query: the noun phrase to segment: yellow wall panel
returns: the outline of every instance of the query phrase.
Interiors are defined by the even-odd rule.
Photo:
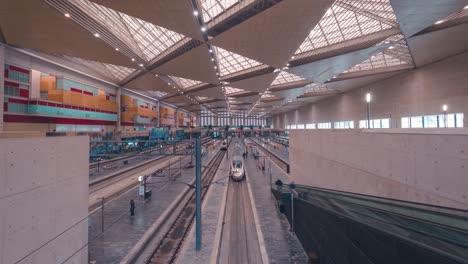
[[[54,76],[45,76],[40,78],[40,91],[44,91],[55,90],[56,88],[56,77]]]

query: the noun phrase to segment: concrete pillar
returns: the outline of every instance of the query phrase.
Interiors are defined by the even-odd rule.
[[[3,131],[3,126],[4,108],[4,74],[5,54],[5,45],[0,43],[0,131]]]
[[[158,100],[156,103],[156,108],[158,112],[158,116],[156,124],[156,128],[157,126],[159,129],[160,125],[160,115],[161,117],[160,108],[160,104]]]

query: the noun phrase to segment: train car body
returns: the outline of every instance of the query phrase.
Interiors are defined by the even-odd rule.
[[[227,139],[223,140],[221,147],[221,150],[227,150],[227,140],[225,140]]]
[[[231,165],[230,174],[232,180],[236,181],[240,181],[244,179],[245,177],[245,166],[243,157],[240,155],[234,155],[231,161]]]

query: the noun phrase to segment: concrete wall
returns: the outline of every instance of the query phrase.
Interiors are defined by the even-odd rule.
[[[365,95],[368,91],[372,94],[371,113],[371,119],[392,117],[392,127],[401,127],[400,123],[401,117],[408,116],[438,114],[442,113],[441,106],[447,104],[449,113],[461,113],[468,114],[468,52],[465,53],[401,74],[392,77],[363,87],[352,90],[343,94],[334,96],[328,99],[282,114],[273,117],[273,124],[275,128],[283,129],[286,125],[354,120],[355,128],[359,126],[357,121],[367,119],[367,113],[365,99]],[[464,118],[464,126],[468,128],[468,118]]]
[[[1,43],[0,44],[0,131],[4,130],[3,129],[3,124],[4,124],[3,119],[4,105],[3,107],[4,95],[4,74],[5,54],[5,45]]]
[[[89,141],[88,137],[63,137],[44,138],[10,139],[0,139],[0,263],[15,263],[22,258],[27,257],[19,263],[63,263],[67,258],[72,257],[65,263],[87,263],[87,246],[80,250],[88,242],[88,226],[87,222],[88,206],[88,161]]]
[[[463,209],[468,210],[468,129],[386,129],[371,131],[357,130],[291,130],[290,135],[290,152],[291,176],[296,183],[324,188],[384,197]]]

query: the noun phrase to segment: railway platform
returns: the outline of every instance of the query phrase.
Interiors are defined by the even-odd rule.
[[[271,163],[271,179],[269,165],[267,170],[263,171],[258,168],[256,161],[250,153],[245,161],[247,177],[243,182],[228,182],[229,159],[224,159],[214,179],[218,184],[211,186],[202,207],[202,247],[200,251],[195,251],[195,229],[193,225],[177,259],[177,263],[307,263],[307,257],[300,243],[290,229],[288,221],[279,211],[275,200],[271,193],[270,182],[280,179],[285,183],[290,183],[289,175],[274,163]],[[245,218],[244,222],[239,223],[236,218]],[[244,251],[239,244],[248,244]],[[234,191],[240,193],[243,197],[233,195]],[[241,197],[244,202],[239,202]],[[241,228],[245,224],[245,230]]]
[[[273,148],[270,144],[266,144],[257,138],[251,137],[253,138],[249,138],[259,144],[260,144],[269,151],[275,154],[280,158],[287,162],[289,162],[289,152],[288,148],[284,148],[281,150]]]
[[[128,258],[129,254],[136,250],[135,248],[143,238],[147,237],[149,232],[154,228],[154,224],[163,216],[165,212],[184,190],[189,187],[185,183],[190,183],[194,178],[195,173],[193,168],[182,169],[176,180],[172,180],[167,177],[156,177],[147,185],[152,191],[152,199],[142,200],[138,194],[138,187],[133,188],[123,194],[105,205],[103,210],[97,209],[89,215],[89,261],[95,261],[95,263],[116,263],[125,262]],[[215,151],[211,151],[202,160],[202,165],[206,165],[213,156]],[[136,207],[134,216],[130,216],[130,200],[134,199]],[[183,160],[184,165],[190,161],[189,156]]]

